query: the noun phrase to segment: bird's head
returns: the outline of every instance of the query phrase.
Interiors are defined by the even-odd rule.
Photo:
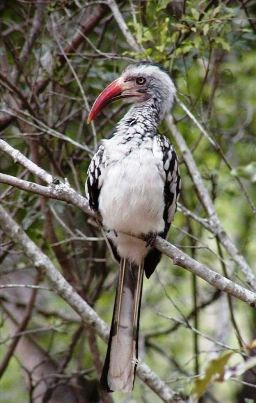
[[[142,104],[147,102],[151,99],[158,104],[160,119],[162,119],[172,106],[176,92],[174,84],[168,74],[160,66],[147,62],[141,62],[136,64],[130,65],[123,71],[122,75],[106,87],[96,99],[92,107],[88,117],[88,122],[93,121],[103,108],[110,103],[118,99],[123,99],[127,102],[137,104]]]

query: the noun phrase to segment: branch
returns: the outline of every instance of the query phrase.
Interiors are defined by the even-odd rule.
[[[87,214],[96,217],[95,213],[90,210],[87,199],[78,193],[66,183],[64,184],[59,183],[54,185],[54,178],[35,164],[29,160],[21,153],[13,148],[2,140],[0,140],[0,150],[2,145],[6,151],[16,160],[28,168],[34,174],[39,174],[41,179],[51,184],[48,187],[40,185],[4,174],[0,174],[0,180],[13,186],[16,186],[24,190],[28,190],[46,197],[61,200],[72,204],[79,208]],[[182,267],[197,275],[216,288],[226,292],[235,297],[253,306],[256,304],[256,294],[239,285],[195,260],[180,250],[170,243],[158,236],[154,246],[173,260],[173,263]],[[219,238],[225,239],[225,233],[215,233]],[[199,182],[202,187],[202,191],[204,191],[204,186],[201,178],[199,175]],[[213,232],[215,227],[213,225],[211,216],[210,224]],[[205,196],[209,197],[208,192]],[[236,259],[231,255],[234,260]]]
[[[170,243],[163,239],[157,236],[155,243],[156,248],[164,254],[168,256],[172,259],[174,264],[184,268],[189,271],[203,279],[214,287],[231,295],[249,304],[254,307],[256,307],[256,293],[248,290],[207,267],[180,250]]]
[[[8,175],[0,173],[0,183],[8,184],[17,188],[49,198],[64,201],[73,205],[79,208],[87,214],[97,219],[95,212],[90,209],[89,205],[88,200],[77,192],[66,183],[62,183],[57,179],[52,177],[52,182],[48,187],[24,180]]]
[[[92,150],[87,146],[84,144],[79,143],[71,138],[58,131],[51,128],[49,126],[39,119],[26,112],[21,109],[13,109],[15,108],[9,109],[4,108],[0,110],[0,111],[14,117],[19,119],[19,121],[24,122],[30,126],[43,132],[51,136],[58,138],[74,145],[76,148],[81,149],[85,151],[90,154],[92,154]]]
[[[56,361],[52,360],[47,351],[38,346],[37,342],[34,342],[30,331],[22,332],[21,337],[15,351],[15,356],[17,357],[21,367],[25,374],[29,397],[28,400],[35,403],[43,403],[43,398],[48,392],[50,383],[55,376],[58,370]],[[17,332],[21,312],[20,307],[14,306],[9,307],[8,305],[3,303],[2,307],[5,313],[10,334],[8,335],[11,343]],[[55,402],[59,401],[59,396],[68,396],[68,403],[76,403],[78,399],[78,393],[73,389],[71,384],[59,382],[56,387],[51,397],[51,401]],[[25,297],[25,306],[27,306],[29,302],[26,294]],[[86,401],[81,399],[81,403]]]
[[[106,324],[96,313],[76,292],[55,267],[53,263],[27,235],[17,223],[12,218],[4,208],[0,205],[0,225],[7,236],[11,238],[15,243],[19,245],[29,260],[32,261],[36,269],[44,272],[59,296],[63,298],[80,316],[87,324],[91,326],[104,341],[107,341],[109,332],[109,328]],[[163,401],[170,402],[178,395],[168,386],[146,365],[146,364],[142,363],[138,365],[137,374]],[[185,402],[181,398],[179,402]]]
[[[11,92],[12,93],[16,94],[16,96],[20,99],[21,103],[25,109],[27,109],[33,116],[33,109],[25,95],[23,95],[23,94],[18,87],[11,82],[9,80],[7,76],[0,72],[0,79],[1,85]]]
[[[65,53],[75,52],[84,39],[83,35],[88,35],[97,25],[102,17],[107,13],[108,7],[105,5],[99,4],[93,8],[92,12],[88,18],[86,17],[85,21],[81,25],[78,30],[70,40],[68,45],[64,49]],[[51,79],[49,76],[45,77],[44,76],[39,78],[36,82],[34,86],[34,94],[37,95],[41,93],[46,88],[49,83]],[[6,114],[0,117],[0,130],[2,130],[8,126],[14,119],[15,121],[16,116]],[[65,65],[65,58],[61,55],[57,58],[57,62],[55,68],[59,70]]]
[[[250,267],[233,242],[228,236],[221,224],[208,191],[204,184],[200,173],[195,163],[193,156],[180,132],[178,130],[174,123],[171,115],[166,116],[166,123],[177,143],[183,156],[185,162],[201,202],[209,216],[209,221],[212,232],[216,235],[231,257],[238,265],[244,274],[248,284],[256,291],[256,279]],[[121,20],[118,15],[116,17],[113,10],[117,6],[114,0],[108,0],[108,3],[118,23],[119,27],[123,33]],[[136,43],[130,41],[129,36],[125,35],[127,42],[135,52],[137,49]],[[215,144],[202,127],[197,125],[203,133],[207,137],[211,144]],[[193,116],[190,112],[188,116],[192,117]],[[187,114],[189,111],[186,107]],[[121,16],[123,21],[122,14]],[[118,10],[120,14],[119,8]],[[184,106],[181,102],[182,106]],[[193,119],[194,123],[195,119]]]
[[[197,127],[200,131],[207,139],[214,149],[220,156],[231,172],[233,168],[230,163],[227,159],[220,145],[213,140],[204,128],[202,124],[201,124],[187,107],[180,99],[176,98],[177,102]],[[253,202],[246,189],[241,180],[238,176],[233,177],[237,182],[243,193],[254,215],[255,213],[256,215],[256,208]]]
[[[12,357],[18,343],[22,335],[22,333],[26,328],[30,320],[32,313],[37,294],[37,289],[33,289],[25,311],[24,316],[19,324],[11,342],[5,355],[0,365],[0,378],[2,377],[5,371],[8,366],[9,362]],[[38,278],[39,280],[40,273],[38,273]]]
[[[27,158],[18,150],[9,145],[8,143],[1,139],[0,140],[0,150],[1,150],[8,154],[15,161],[13,162],[18,162],[26,168],[32,173],[39,178],[44,182],[51,184],[53,180],[52,176],[44,170]]]
[[[36,0],[36,8],[35,12],[31,29],[29,33],[28,34],[20,55],[20,62],[25,63],[26,63],[29,53],[36,39],[40,32],[41,27],[43,22],[44,13],[46,6],[47,3],[42,1],[43,0]]]
[[[212,233],[216,235],[231,257],[237,264],[243,272],[248,283],[256,291],[256,279],[250,267],[243,256],[242,256],[233,242],[229,237],[222,226],[209,193],[204,184],[203,180],[194,160],[193,156],[184,139],[180,132],[178,130],[174,123],[171,115],[166,116],[166,123],[179,147],[190,175],[194,184],[200,200],[209,217],[209,223]]]
[[[142,50],[140,46],[139,46],[134,38],[131,33],[121,13],[115,0],[107,0],[107,3],[112,12],[115,19],[117,23],[127,42],[132,49],[137,52],[141,52]]]
[[[80,45],[84,40],[84,36],[87,36],[98,24],[101,18],[107,13],[108,9],[108,7],[104,4],[98,4],[97,6],[93,8],[92,12],[90,12],[90,17],[85,20],[78,28],[77,31],[73,37],[69,42],[69,44],[65,47],[64,52],[66,54],[70,53],[74,53]],[[66,60],[65,61],[64,55],[60,55],[59,60],[64,64]]]

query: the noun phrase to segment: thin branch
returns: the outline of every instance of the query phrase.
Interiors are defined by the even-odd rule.
[[[0,110],[0,111],[15,117],[29,125],[47,134],[60,139],[66,142],[70,143],[76,147],[76,148],[81,149],[89,153],[89,154],[93,154],[92,153],[91,149],[84,144],[81,144],[69,137],[58,131],[51,128],[34,116],[33,116],[26,112],[21,109],[17,109],[11,108],[13,109],[4,109]]]
[[[51,309],[47,309],[44,307],[39,306],[41,305],[34,304],[34,308],[33,306],[34,311],[47,318],[57,318],[63,322],[79,324],[81,321],[80,317],[73,312],[71,313],[73,314],[68,313],[65,311]],[[4,295],[0,295],[0,301],[7,302],[12,305],[17,307],[21,307],[23,308],[27,306],[27,302],[26,301],[22,301],[19,299],[15,299],[10,297],[10,296],[6,294]],[[52,291],[54,290],[47,289],[47,290]],[[2,289],[5,286],[1,286]],[[39,287],[40,290],[43,287]],[[44,287],[43,290],[45,289]]]
[[[239,327],[235,318],[234,308],[233,303],[233,301],[230,295],[227,295],[227,299],[230,313],[230,316],[231,322],[235,331],[238,343],[241,349],[243,349],[243,347],[245,344],[241,335],[241,333],[239,329]],[[228,276],[228,272],[227,268],[223,259],[223,254],[219,240],[216,237],[216,240],[218,252],[221,257],[220,263],[222,268],[223,273],[227,278]]]
[[[25,167],[32,173],[42,180],[43,181],[49,184],[51,184],[53,180],[52,176],[44,170],[27,158],[18,150],[9,145],[9,144],[2,139],[0,139],[0,150],[1,150],[8,154],[14,161],[19,163]]]
[[[76,81],[81,94],[83,99],[85,108],[88,113],[89,113],[90,107],[81,82],[74,68],[66,54],[58,38],[58,36],[56,30],[56,24],[53,18],[52,17],[52,22],[53,30],[55,37],[55,39],[60,50],[73,75]],[[94,122],[91,122],[91,126],[93,134],[94,142],[94,148],[96,151],[97,145],[97,134],[95,128]]]
[[[0,380],[3,375],[5,371],[8,366],[9,362],[12,357],[18,343],[20,339],[30,320],[34,305],[38,289],[34,288],[31,293],[31,296],[27,306],[25,312],[24,316],[18,326],[12,341],[8,348],[8,349],[0,365]],[[40,274],[40,270],[37,277],[36,282],[38,281]]]
[[[96,313],[75,291],[72,287],[55,267],[52,262],[41,250],[27,235],[17,223],[12,218],[4,208],[0,205],[0,225],[8,237],[10,237],[14,242],[20,246],[24,253],[33,263],[37,270],[43,271],[59,296],[63,298],[81,317],[87,324],[91,326],[104,341],[107,341],[109,332],[109,328],[106,324]],[[138,365],[137,374],[164,402],[171,402],[177,394],[164,383],[145,363]],[[179,402],[184,402],[184,400],[180,398]]]
[[[230,350],[235,352],[238,353],[242,354],[242,352],[238,349],[233,348],[228,345],[223,343],[220,341],[218,341],[211,336],[205,333],[200,331],[191,325],[190,324],[189,322],[185,322],[179,319],[173,318],[174,317],[169,317],[163,314],[159,313],[160,316],[169,320],[171,320],[175,322],[180,324],[180,325],[185,327],[185,328],[189,329],[195,333],[212,342],[217,345],[226,350]]]
[[[141,52],[142,48],[138,45],[136,41],[132,35],[121,13],[115,0],[107,0],[107,3],[112,12],[115,19],[117,23],[127,42],[132,49],[137,52]]]
[[[0,81],[2,86],[3,86],[12,93],[17,95],[16,96],[20,99],[21,103],[21,105],[25,108],[32,114],[34,113],[33,109],[28,100],[23,94],[20,90],[20,89],[15,86],[14,84],[9,81],[8,77],[0,72]]]
[[[55,290],[49,288],[49,287],[35,285],[29,284],[0,284],[0,289],[13,288],[25,288],[39,290],[45,290],[51,292]]]
[[[163,253],[170,257],[174,263],[186,269],[202,278],[214,287],[226,292],[243,301],[253,306],[256,304],[256,294],[237,284],[195,260],[180,250],[170,243],[164,240],[160,237],[157,237],[154,246]],[[58,181],[57,185],[53,185],[53,178],[45,171],[40,168],[15,149],[10,146],[6,148],[6,142],[0,139],[0,149],[2,144],[10,155],[18,158],[20,163],[24,163],[27,168],[33,173],[39,172],[40,176],[44,181],[45,175],[48,181],[50,179],[51,186],[47,187],[28,182],[25,186],[25,190],[29,190],[33,192],[42,194],[46,197],[50,197],[68,202],[83,210],[85,213],[95,217],[95,213],[90,210],[87,199],[82,196],[73,189],[67,184],[62,184]],[[1,174],[0,179],[4,177],[7,183],[8,176],[14,185],[16,179],[7,175]],[[17,183],[21,189],[24,181],[20,179],[16,178]],[[218,234],[219,238],[224,235]]]
[[[92,10],[89,17],[87,15],[85,20],[79,28],[79,32],[76,32],[73,37],[69,40],[69,44],[64,49],[65,53],[75,52],[80,45],[84,39],[80,32],[87,36],[95,27],[107,12],[108,8],[105,4],[97,4]],[[52,78],[47,75],[46,77],[44,76],[39,77],[34,86],[34,94],[37,95],[44,91]],[[12,121],[16,119],[16,116],[6,114],[0,117],[0,130],[2,130],[8,126]],[[56,58],[57,62],[55,66],[55,70],[60,70],[65,64],[65,59],[61,56],[58,58]]]
[[[26,40],[22,49],[20,56],[20,62],[25,63],[27,60],[30,51],[36,39],[39,34],[43,21],[44,13],[46,6],[47,3],[41,0],[36,0],[36,9],[33,20],[31,29],[26,38]]]
[[[82,22],[77,31],[69,42],[67,46],[65,47],[64,52],[65,54],[74,53],[82,43],[84,40],[84,36],[88,35],[98,24],[100,20],[104,17],[108,10],[108,7],[104,4],[97,4],[92,10],[92,11],[89,18],[86,18],[84,22]],[[65,63],[65,59],[63,55],[59,55],[59,59],[63,65]]]
[[[206,229],[211,232],[212,232],[212,230],[208,219],[197,216],[196,214],[185,207],[185,206],[178,202],[177,207],[178,205],[177,210],[180,211],[186,216],[193,219],[193,220],[197,222],[201,225]]]
[[[0,173],[0,183],[5,183],[20,189],[24,190],[49,198],[64,201],[78,207],[87,214],[95,218],[96,218],[96,214],[89,208],[88,200],[77,192],[66,183],[61,183],[58,179],[51,177],[52,181],[48,187],[24,180],[8,175]],[[30,161],[32,165],[35,164]],[[49,175],[47,174],[47,180]]]
[[[184,268],[189,271],[195,274],[203,279],[214,287],[226,292],[247,303],[256,308],[256,293],[252,292],[237,284],[218,273],[210,269],[206,266],[195,260],[188,255],[183,252],[170,243],[163,239],[157,236],[154,246],[160,251],[164,254],[168,256],[172,259],[174,264]]]
[[[243,272],[248,283],[256,291],[256,279],[250,267],[243,256],[242,256],[233,242],[229,237],[222,226],[209,193],[204,183],[200,173],[197,167],[192,154],[183,137],[175,125],[171,115],[166,116],[166,123],[178,145],[182,154],[188,170],[194,184],[200,200],[209,217],[209,222],[212,232],[216,235],[231,257],[237,264]]]
[[[178,329],[181,325],[180,323],[175,323],[175,324],[168,327],[169,328],[159,329],[154,331],[150,331],[144,334],[144,336],[146,340],[152,338],[161,336],[166,335],[168,335]],[[197,310],[201,311],[203,309],[209,306],[210,305],[219,298],[221,294],[220,290],[217,289],[210,297],[210,298],[206,300],[201,302],[200,305],[197,306]],[[195,309],[192,309],[190,312],[184,319],[185,322],[189,322],[190,319],[194,318],[195,314]]]
[[[233,169],[230,163],[227,159],[224,153],[219,144],[215,142],[204,128],[202,124],[201,124],[187,107],[181,100],[177,98],[177,102],[190,118],[200,131],[208,140],[215,150],[219,154],[226,165],[229,169],[230,171]],[[237,182],[241,189],[254,215],[255,213],[256,215],[256,208],[245,187],[241,180],[238,176],[233,177]]]

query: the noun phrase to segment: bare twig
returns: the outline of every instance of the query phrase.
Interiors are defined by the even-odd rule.
[[[115,0],[107,0],[107,3],[112,12],[115,19],[117,23],[127,42],[131,48],[137,52],[141,52],[142,48],[138,45],[136,41],[132,35],[121,13]]]
[[[97,25],[107,12],[108,11],[108,7],[104,4],[98,4],[91,10],[90,17],[86,16],[85,20],[83,21],[74,35],[69,41],[68,45],[64,48],[64,52],[65,54],[74,53],[82,43],[84,39],[84,36],[88,35]],[[63,55],[60,55],[59,59],[63,65],[65,63],[65,59]]]
[[[163,329],[158,329],[154,331],[146,332],[148,333],[144,334],[145,339],[148,339],[165,335],[169,334],[173,332],[179,328],[181,324],[177,323],[175,323],[175,324]],[[215,290],[215,291],[210,297],[210,298],[202,302],[201,303],[201,304],[197,306],[197,310],[201,310],[207,307],[212,304],[215,300],[219,298],[221,294],[220,290]],[[186,322],[195,317],[195,309],[194,309],[190,311],[190,313],[185,317],[184,321]]]
[[[22,154],[10,146],[6,146],[7,143],[0,139],[0,144],[7,153],[14,158],[18,159],[20,163],[27,167],[32,173],[40,175],[42,179],[46,178],[46,182],[50,183],[51,187],[47,187],[39,185],[6,175],[1,174],[0,179],[1,182],[1,176],[5,181],[5,183],[12,184],[23,189],[23,183],[25,190],[29,190],[35,193],[43,194],[44,196],[69,202],[78,207],[88,214],[95,217],[95,213],[91,211],[88,205],[88,200],[82,196],[67,184],[60,184],[52,185],[53,179],[50,175],[28,159]],[[256,298],[256,294],[244,288],[205,266],[192,258],[168,242],[159,237],[156,238],[155,247],[172,259],[174,263],[188,270],[202,278],[214,287],[226,292],[247,303],[255,306]],[[206,193],[206,197],[210,197],[208,193]],[[204,187],[202,187],[203,191],[204,193]],[[203,185],[201,181],[199,183]]]
[[[237,264],[243,272],[248,283],[256,291],[256,279],[250,267],[243,256],[239,252],[233,241],[229,237],[222,226],[217,214],[208,190],[205,186],[200,173],[197,167],[192,154],[189,149],[183,137],[175,125],[171,115],[166,116],[166,123],[177,143],[183,156],[186,165],[194,184],[200,200],[209,217],[209,223],[212,231],[219,239],[222,244],[226,249],[230,256]]]
[[[92,10],[88,18],[88,14],[83,22],[82,22],[78,32],[75,33],[73,37],[69,40],[69,44],[64,48],[65,54],[73,52],[80,46],[84,39],[82,34],[86,35],[92,31],[106,13],[108,9],[107,5],[101,4],[97,4]],[[50,78],[47,74],[47,77],[43,76],[39,77],[34,86],[34,93],[37,95],[41,93],[46,88],[50,81]],[[14,115],[3,114],[0,118],[0,130],[2,130],[8,126],[12,121],[16,119],[16,116]],[[59,70],[64,66],[65,62],[65,58],[63,56],[59,56],[57,65],[54,67]]]
[[[29,284],[6,284],[2,285],[1,283],[0,288],[0,289],[13,288],[25,288],[39,290],[53,291],[53,289],[51,289],[48,287],[35,285]]]
[[[181,100],[177,98],[177,102],[190,118],[200,131],[208,140],[215,150],[215,151],[219,153],[222,159],[226,165],[229,169],[229,170],[233,170],[231,165],[224,154],[223,150],[221,149],[220,145],[215,142],[208,133],[203,126],[187,107]],[[243,193],[253,213],[256,214],[256,208],[253,202],[244,186],[242,182],[238,176],[233,177],[237,182]]]
[[[52,181],[49,187],[43,186],[36,183],[27,181],[8,175],[0,173],[0,183],[8,184],[27,191],[41,195],[45,197],[64,201],[68,203],[72,203],[73,205],[78,207],[82,210],[87,214],[91,216],[96,218],[96,214],[90,209],[87,199],[78,193],[66,183],[61,183],[58,179],[51,177]],[[47,180],[49,176],[47,172]],[[32,170],[31,172],[36,173]]]
[[[156,238],[155,245],[159,251],[172,258],[173,263],[186,269],[200,277],[216,288],[226,292],[247,303],[253,306],[256,306],[256,293],[252,292],[237,284],[195,260],[188,255],[181,251],[173,245],[165,240],[159,237]]]
[[[81,82],[74,68],[66,54],[58,38],[55,25],[54,19],[52,17],[52,21],[53,29],[55,35],[55,39],[61,52],[73,75],[76,81],[82,97],[83,99],[85,108],[88,114],[89,114],[89,110],[90,110],[88,101],[86,96]],[[94,122],[91,122],[91,126],[93,134],[94,142],[94,148],[96,151],[97,145],[97,136],[95,128]]]
[[[9,145],[9,144],[2,139],[0,139],[0,149],[6,153],[10,155],[10,157],[15,161],[13,162],[18,162],[43,181],[49,184],[53,183],[52,182],[52,176],[44,170],[27,158],[18,150]]]
[[[72,287],[55,267],[51,261],[34,243],[11,217],[4,208],[0,205],[0,225],[8,237],[9,237],[20,246],[24,253],[33,263],[36,269],[44,272],[59,296],[60,296],[77,312],[86,323],[92,327],[103,340],[107,341],[109,332],[109,328],[101,318],[96,313],[75,291]],[[138,365],[137,374],[164,402],[171,402],[176,395],[176,393],[163,382],[145,363]],[[185,402],[181,398],[179,402]]]
[[[33,20],[31,29],[29,33],[26,38],[26,40],[22,49],[20,56],[20,62],[24,63],[26,61],[34,42],[39,34],[42,24],[44,15],[44,11],[47,3],[41,0],[36,0],[36,9]]]
[[[1,378],[5,371],[13,354],[21,336],[23,331],[25,330],[29,322],[31,316],[35,301],[37,293],[37,288],[34,288],[31,293],[31,296],[24,314],[24,316],[17,328],[16,332],[10,345],[9,346],[7,351],[0,365],[0,378]],[[38,280],[40,275],[40,271],[36,280],[37,282]]]

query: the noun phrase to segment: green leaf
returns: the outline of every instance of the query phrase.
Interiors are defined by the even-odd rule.
[[[225,367],[230,358],[233,353],[233,352],[228,351],[221,355],[217,358],[212,360],[209,362],[204,374],[205,375],[200,378],[195,380],[194,385],[192,392],[192,394],[199,398],[205,393],[209,386],[211,384],[215,381],[222,381],[224,376],[225,371]]]
[[[229,53],[230,49],[231,51],[230,44],[223,39],[224,38],[219,37],[215,39],[214,42],[216,44],[220,45],[220,47],[224,50],[228,51]]]
[[[194,18],[194,19],[198,21],[199,19],[200,14],[199,13],[196,9],[192,8],[191,11],[191,13]]]
[[[166,8],[167,6],[170,2],[170,0],[160,0],[157,2],[157,6],[156,10],[159,11]]]
[[[149,29],[146,29],[144,32],[144,40],[147,41],[153,41],[154,39],[152,34]]]
[[[217,6],[219,7],[214,8],[212,13],[212,17],[215,17],[220,13],[221,9],[221,5]]]

